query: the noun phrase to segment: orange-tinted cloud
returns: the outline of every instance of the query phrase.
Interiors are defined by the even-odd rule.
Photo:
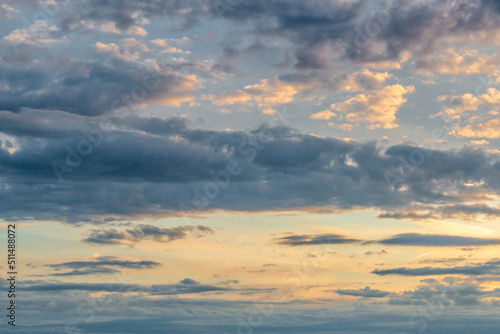
[[[209,98],[215,104],[221,106],[239,104],[246,104],[256,106],[263,113],[269,115],[274,115],[276,106],[293,102],[298,94],[303,91],[319,87],[319,82],[315,81],[303,82],[286,82],[277,77],[272,77],[274,78],[261,80],[259,84],[245,86],[244,89],[222,94],[214,95],[210,95]]]
[[[498,65],[500,64],[500,60],[496,54],[490,55],[481,55],[478,50],[468,49],[463,49],[458,52],[453,48],[448,48],[442,54],[436,55],[431,55],[419,61],[416,66],[417,70],[423,71],[431,74],[435,73],[442,74],[465,74],[488,73],[493,73],[498,72]]]
[[[498,117],[498,110],[500,106],[500,91],[495,88],[488,88],[484,94],[477,96],[469,93],[459,96],[440,96],[439,100],[444,101],[446,105],[438,115],[443,117],[453,124],[453,128],[448,132],[452,135],[470,138],[500,138],[500,133],[499,129],[500,121]]]
[[[365,124],[369,129],[384,128],[389,129],[397,127],[396,120],[396,114],[399,109],[407,100],[404,96],[414,91],[414,86],[404,86],[397,84],[395,85],[387,86],[375,91],[373,94],[359,94],[349,99],[339,103],[335,103],[330,106],[330,110],[326,110],[311,116],[311,118],[318,119],[329,119],[335,116],[335,111],[348,122],[358,124]]]

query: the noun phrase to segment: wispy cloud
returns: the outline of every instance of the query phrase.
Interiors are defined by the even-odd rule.
[[[360,240],[345,238],[344,236],[336,234],[325,234],[323,235],[293,235],[280,238],[277,239],[280,244],[292,246],[311,245],[341,244],[345,244],[354,243],[360,242]]]
[[[119,272],[121,271],[118,269],[134,269],[136,270],[151,269],[162,265],[160,263],[153,261],[146,261],[144,260],[140,261],[120,260],[114,257],[102,256],[90,261],[75,261],[44,265],[58,271],[52,274],[52,276],[69,276],[92,275],[111,274]],[[67,270],[72,269],[74,270],[63,272],[57,272],[61,270]]]
[[[423,246],[441,247],[448,246],[477,246],[496,245],[500,244],[500,239],[479,238],[458,236],[444,235],[437,235],[410,233],[405,234],[401,234],[385,239],[379,241],[379,243],[389,245]]]
[[[478,263],[466,266],[450,267],[434,267],[412,268],[407,268],[403,267],[393,269],[375,270],[371,273],[381,276],[391,275],[408,276],[423,276],[446,275],[465,275],[469,276],[492,275],[500,275],[500,260],[493,260],[485,263]]]
[[[340,295],[344,295],[357,297],[370,298],[381,298],[389,296],[391,293],[389,292],[373,289],[367,286],[366,288],[355,290],[345,290],[339,289],[334,291]]]
[[[153,240],[159,242],[170,242],[179,239],[183,239],[190,235],[201,237],[215,232],[210,227],[204,226],[180,226],[172,228],[162,228],[152,225],[140,225],[132,229],[121,230],[111,229],[94,229],[83,241],[94,244],[112,244],[135,243],[144,240]]]

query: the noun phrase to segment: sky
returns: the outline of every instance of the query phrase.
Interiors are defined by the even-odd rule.
[[[106,0],[4,0],[0,2],[0,224],[6,233],[0,243],[5,258],[7,224],[16,223],[19,268],[16,329],[1,321],[1,332],[32,333],[173,333],[274,334],[497,333],[500,302],[500,71],[500,3],[495,0],[305,0]],[[1,305],[7,305],[8,282],[0,280]],[[7,277],[6,261],[1,262],[0,272]]]

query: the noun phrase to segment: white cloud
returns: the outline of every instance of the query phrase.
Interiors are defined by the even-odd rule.
[[[130,61],[137,61],[141,60],[145,58],[145,54],[149,51],[148,47],[143,43],[133,38],[127,38],[120,41],[119,45],[114,43],[106,44],[101,42],[97,42],[94,46],[95,50],[99,53],[110,54],[117,58],[119,58]]]
[[[11,7],[6,4],[2,4],[1,6],[0,4],[0,18],[6,19],[10,19],[14,18],[15,15],[20,15],[21,13],[20,11]]]
[[[127,31],[128,34],[143,36],[145,36],[148,34],[146,30],[141,27],[137,26],[131,26]]]

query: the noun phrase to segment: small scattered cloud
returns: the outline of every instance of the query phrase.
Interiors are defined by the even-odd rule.
[[[478,263],[466,266],[450,267],[433,267],[411,268],[402,267],[393,269],[375,270],[371,273],[381,276],[393,275],[404,276],[429,276],[452,275],[478,276],[485,275],[500,275],[500,260],[493,260],[485,263]]]
[[[313,115],[310,118],[325,119],[329,119],[338,115],[342,119],[352,124],[365,124],[367,128],[372,129],[382,128],[389,129],[397,127],[396,120],[396,114],[400,108],[407,100],[404,96],[414,91],[414,86],[404,86],[398,85],[387,86],[375,91],[373,94],[360,94],[342,102],[332,104],[329,109]]]
[[[469,141],[469,144],[475,146],[481,146],[490,144],[490,142],[486,140],[482,139],[484,140],[473,140]]]
[[[38,20],[26,28],[22,28],[16,29],[9,33],[7,36],[3,37],[3,41],[10,43],[19,44],[44,45],[48,45],[67,41],[67,37],[60,37],[56,36],[59,30],[55,25],[49,25],[48,21],[42,20]]]
[[[392,75],[386,72],[373,72],[367,69],[363,69],[350,75],[345,79],[340,81],[337,87],[338,90],[345,91],[363,91],[377,89],[381,89],[386,80],[392,77]]]
[[[114,283],[68,283],[46,284],[33,284],[22,287],[24,291],[37,291],[41,292],[54,291],[75,291],[98,292],[112,292],[125,293],[138,292],[145,293],[150,295],[159,296],[193,294],[197,294],[209,292],[227,291],[231,291],[232,289],[226,287],[222,287],[202,284],[190,278],[186,278],[175,284],[166,284],[144,285],[136,284]]]
[[[115,257],[105,256],[100,256],[91,261],[75,261],[45,265],[45,266],[57,271],[70,269],[71,271],[53,273],[51,276],[70,276],[93,275],[112,274],[120,272],[120,269],[132,269],[136,270],[151,269],[162,265],[160,263],[153,261],[139,261],[121,260]]]
[[[0,7],[0,18],[9,20],[21,14],[21,11],[18,10],[6,4],[1,4]]]
[[[389,292],[373,289],[369,288],[371,287],[366,286],[365,288],[356,290],[345,290],[339,289],[334,291],[340,295],[344,295],[357,297],[370,298],[383,298],[388,296],[392,294]]]
[[[440,54],[431,54],[423,57],[416,62],[416,71],[423,71],[430,74],[441,74],[464,75],[476,74],[480,73],[487,74],[499,72],[500,59],[496,54],[488,55],[481,55],[478,50],[466,49],[457,50],[453,48],[449,48]]]
[[[304,82],[298,81],[287,81],[283,80],[278,77],[272,77],[274,78],[261,80],[259,84],[245,86],[242,90],[238,90],[227,93],[223,93],[215,95],[211,95],[208,97],[215,105],[222,106],[243,104],[256,106],[263,114],[271,115],[275,115],[275,107],[281,105],[289,103],[294,101],[299,93],[314,89],[320,86],[319,82],[315,81]]]
[[[335,234],[325,234],[323,235],[293,235],[280,238],[277,239],[279,244],[291,246],[314,245],[342,244],[357,243],[361,240],[347,238],[341,235]]]
[[[162,228],[151,225],[140,225],[132,229],[121,230],[111,229],[94,229],[84,241],[89,243],[101,245],[113,245],[131,243],[136,243],[145,240],[153,240],[159,242],[171,242],[178,239],[183,239],[190,235],[197,237],[205,236],[215,232],[209,227],[200,225],[196,226],[180,226],[172,228]]]

